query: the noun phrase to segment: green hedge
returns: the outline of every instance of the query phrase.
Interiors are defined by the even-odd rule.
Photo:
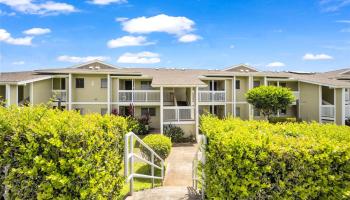
[[[331,124],[305,123],[270,124],[266,122],[256,121],[246,121],[230,118],[223,120],[205,115],[201,120],[201,131],[208,136],[208,144],[206,152],[206,163],[205,167],[206,181],[206,194],[209,199],[350,199],[350,128]]]
[[[152,149],[164,160],[169,156],[171,150],[172,144],[170,138],[160,134],[151,134],[142,139],[144,143],[145,143]],[[149,150],[143,146],[141,144],[140,149],[141,151],[144,156],[148,158],[148,160],[151,160],[150,155],[151,157],[151,154]]]
[[[288,123],[293,123],[297,122],[297,119],[294,117],[271,117],[268,119],[270,123],[286,123],[290,122]]]
[[[127,131],[127,122],[123,117],[92,115],[82,116],[76,112],[53,110],[40,105],[36,107],[22,107],[0,108],[0,150],[1,184],[1,195],[5,193],[9,199],[112,199],[118,196],[123,185],[124,178],[121,171],[123,159],[123,136]]]

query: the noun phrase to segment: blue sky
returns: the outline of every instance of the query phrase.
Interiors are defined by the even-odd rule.
[[[169,67],[219,69],[242,63],[246,63],[263,70],[286,70],[323,71],[340,68],[350,67],[350,0],[234,0],[112,0],[4,0],[0,0],[0,71],[15,71],[48,68],[66,67],[95,58],[100,58],[111,64],[124,67]]]

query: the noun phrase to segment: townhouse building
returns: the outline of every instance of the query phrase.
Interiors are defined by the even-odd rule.
[[[262,119],[262,115],[246,102],[245,93],[252,88],[262,85],[272,85],[290,88],[295,96],[295,101],[288,109],[279,111],[276,115],[295,117],[305,121],[316,121],[322,123],[335,123],[343,126],[350,115],[350,69],[344,69],[321,73],[291,72],[263,72],[246,65],[239,65],[220,70],[206,70],[163,68],[121,68],[97,60],[77,65],[72,67],[21,72],[8,72],[0,74],[0,96],[6,100],[6,106],[14,105],[37,104],[46,103],[50,101],[53,107],[60,107],[70,110],[78,110],[81,114],[94,113],[106,114],[113,112],[126,115],[130,113],[130,107],[136,118],[146,114],[150,116],[151,127],[162,134],[166,125],[170,124],[181,127],[187,135],[198,136],[199,116],[207,112],[223,117],[231,115],[245,120]]]

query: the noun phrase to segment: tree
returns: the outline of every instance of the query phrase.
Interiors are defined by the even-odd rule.
[[[261,87],[257,87],[250,90],[246,93],[246,98],[248,103],[254,106],[254,108],[259,110],[267,119],[269,119],[271,115],[276,114],[279,110],[284,109],[286,109],[295,99],[294,95],[293,94],[289,88],[280,87],[272,86],[259,86]]]

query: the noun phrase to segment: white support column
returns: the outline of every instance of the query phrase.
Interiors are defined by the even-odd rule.
[[[227,106],[228,100],[227,102],[228,96],[226,93],[227,84],[226,86],[227,82],[227,81],[225,78],[224,83],[225,98],[224,113],[225,118],[227,115]]]
[[[249,116],[249,120],[252,120],[253,118],[253,113],[251,104],[248,104]],[[248,88],[249,90],[252,89],[252,85],[253,77],[251,76],[249,76],[248,83]]]
[[[193,99],[192,95],[193,89],[191,86],[190,91],[190,106],[193,106],[193,100],[192,97]]]
[[[298,109],[297,107],[298,111],[298,116],[297,116],[299,120],[301,117],[300,111],[301,107],[300,109],[301,104],[301,100],[300,89],[300,83],[298,80],[298,85],[299,99],[297,100],[298,102],[297,106],[298,104]]]
[[[16,100],[15,104],[18,106],[19,95],[18,94],[18,85],[16,85]]]
[[[264,86],[267,86],[268,85],[267,81],[267,77],[265,75],[264,78]]]
[[[196,139],[197,143],[199,140],[199,110],[198,99],[199,95],[198,90],[198,85],[195,89],[195,123]]]
[[[236,117],[236,76],[234,76],[233,81],[233,116]]]
[[[134,81],[136,80],[132,79],[132,96],[131,94],[132,98],[132,101],[130,102],[134,102],[134,95],[135,85]]]
[[[336,88],[333,89],[334,93],[334,123],[338,122],[337,121],[337,112],[336,114],[337,109],[336,96]]]
[[[322,99],[322,87],[323,86],[319,85],[319,123],[323,122],[322,121],[321,117],[321,113]]]
[[[110,114],[111,112],[111,77],[109,73],[107,76],[107,113]]]
[[[163,86],[161,86],[160,89],[160,131],[162,135],[163,133],[163,128],[164,130],[163,123],[163,112],[164,114],[163,107],[163,102],[164,104],[163,97]]]
[[[281,86],[280,85],[280,82],[278,80],[277,82],[277,87]]]
[[[30,104],[33,105],[34,105],[34,83],[32,83],[34,82],[30,83]]]
[[[68,95],[69,93],[68,98],[69,98],[68,101],[68,110],[72,110],[72,74],[69,74],[68,81]]]
[[[342,98],[341,102],[342,102],[341,106],[342,106],[341,118],[342,120],[341,125],[345,125],[345,119],[346,121],[345,114],[346,105],[345,102],[345,88],[342,88],[342,93],[341,98]]]
[[[6,105],[8,108],[11,104],[11,88],[9,84],[6,84]]]

